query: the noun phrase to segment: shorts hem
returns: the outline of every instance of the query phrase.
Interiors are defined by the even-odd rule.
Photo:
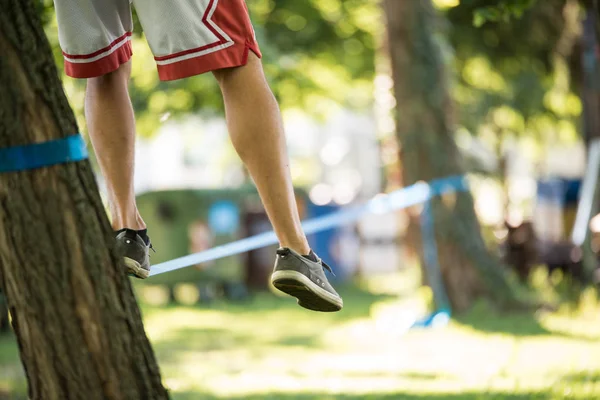
[[[208,54],[168,64],[158,64],[157,67],[160,81],[169,81],[181,79],[221,69],[237,67],[243,66],[247,64],[250,49],[259,58],[263,57],[256,43],[252,41],[247,41],[243,45],[243,47],[237,44],[225,49]]]
[[[131,59],[133,52],[131,42],[127,41],[127,42],[110,54],[98,60],[91,62],[74,63],[65,59],[64,65],[65,73],[72,78],[91,78],[105,75],[116,70]]]

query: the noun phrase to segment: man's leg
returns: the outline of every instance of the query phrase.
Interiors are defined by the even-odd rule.
[[[149,273],[148,252],[151,246],[145,231],[145,224],[137,211],[133,186],[135,131],[134,115],[128,93],[128,83],[131,67],[129,61],[132,55],[131,36],[133,24],[129,0],[109,0],[100,6],[96,0],[54,0],[59,32],[59,38],[64,57],[65,72],[69,77],[87,79],[85,111],[89,134],[107,185],[113,229],[117,230],[115,250],[124,257],[129,272],[141,278],[147,277]]]
[[[242,67],[213,71],[219,83],[224,97],[227,122],[232,142],[237,152],[249,171],[256,185],[267,213],[282,246],[290,248],[303,255],[308,255],[310,250],[306,237],[302,230],[290,175],[288,158],[282,121],[278,105],[265,79],[260,61],[251,51],[247,65]]]
[[[278,105],[265,79],[260,60],[251,52],[246,66],[213,71],[223,92],[228,126],[233,145],[248,169],[257,187],[267,213],[282,247],[277,250],[277,256],[271,281],[276,288],[297,298],[300,306],[317,311],[339,311],[343,306],[343,300],[328,281],[324,270],[332,270],[311,251],[301,225],[291,180],[283,126]]]
[[[149,254],[150,242],[146,233],[145,224],[137,209],[133,182],[135,149],[135,123],[133,110],[128,91],[128,84],[131,68],[131,62],[127,62],[114,71],[102,76],[88,79],[86,92],[85,111],[89,134],[103,175],[106,182],[113,229],[117,231],[116,242],[116,251],[123,257],[129,273],[139,278],[148,278],[150,269]]]
[[[137,230],[145,229],[145,224],[137,209],[133,182],[135,146],[135,123],[134,114],[128,91],[128,85],[131,68],[131,62],[126,62],[115,71],[100,77],[88,79],[85,102],[85,113],[89,134],[103,175],[106,181],[110,211],[114,230],[126,228]]]

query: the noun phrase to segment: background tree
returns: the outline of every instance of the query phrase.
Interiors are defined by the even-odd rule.
[[[387,20],[395,98],[397,102],[396,120],[398,141],[401,145],[401,159],[404,184],[409,185],[421,180],[427,181],[450,175],[460,175],[465,172],[454,140],[454,128],[452,100],[449,92],[448,75],[439,41],[436,37],[437,21],[431,1],[405,1],[387,0],[383,3]],[[462,193],[455,197],[433,200],[433,209],[442,275],[452,307],[459,311],[467,309],[475,299],[488,295],[501,303],[513,302],[514,296],[500,264],[486,249],[474,210],[472,196],[468,193]],[[416,223],[412,220],[409,230],[416,231]]]
[[[511,216],[522,214],[528,216],[533,209],[533,199],[523,196],[509,196],[511,182],[505,174],[516,150],[520,159],[526,159],[533,165],[546,165],[548,151],[561,147],[571,147],[580,141],[582,103],[579,97],[580,65],[579,42],[581,14],[577,0],[551,0],[537,3],[526,1],[502,2],[515,7],[525,7],[517,12],[519,18],[512,18],[504,6],[499,6],[503,18],[481,19],[474,26],[473,19],[482,9],[491,10],[495,2],[474,0],[462,2],[445,13],[448,23],[448,37],[451,45],[454,75],[453,98],[457,104],[458,140],[464,144],[476,142],[483,145],[492,155],[483,164],[480,157],[469,157],[468,170],[478,171],[495,178],[504,188],[505,219],[512,220]],[[535,178],[547,175],[548,171],[538,170]]]
[[[111,230],[101,202],[89,162],[78,162],[23,172],[0,174],[0,287],[6,295],[19,345],[21,358],[29,383],[29,398],[34,399],[166,399],[168,395],[162,384],[154,355],[144,331],[139,311],[129,282],[117,258],[111,254]],[[33,2],[29,0],[20,1],[0,0],[0,88],[0,148],[23,145],[62,138],[79,131],[61,86],[52,55]]]
[[[556,146],[560,143],[582,141],[588,148],[591,140],[600,136],[600,122],[598,109],[599,67],[598,43],[600,38],[599,5],[597,0],[497,0],[485,3],[479,0],[472,0],[461,4],[448,12],[448,18],[452,21],[453,31],[458,32],[457,26],[465,26],[464,21],[474,14],[476,23],[471,32],[462,28],[463,34],[453,35],[452,43],[458,52],[470,47],[478,48],[480,53],[486,55],[498,76],[504,77],[506,90],[496,92],[471,86],[471,100],[461,104],[461,120],[466,121],[470,133],[478,130],[473,125],[473,118],[486,121],[485,127],[498,133],[498,143],[500,147],[504,138],[517,136],[534,138],[542,156],[544,146]],[[586,279],[591,283],[597,265],[596,256],[591,248],[589,231],[583,247]],[[468,74],[463,74],[459,82],[463,88],[468,87]],[[592,215],[598,212],[599,202],[595,199]]]

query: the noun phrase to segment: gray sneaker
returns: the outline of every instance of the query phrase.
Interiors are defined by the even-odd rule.
[[[271,281],[275,288],[298,299],[298,303],[300,306],[311,310],[325,312],[332,312],[341,310],[343,306],[343,300],[330,284],[325,274],[324,269],[332,273],[331,268],[321,260],[314,262],[288,248],[278,248],[274,271],[271,277]]]
[[[135,230],[128,229],[124,229],[117,232],[116,241],[116,248],[117,254],[123,256],[129,274],[141,279],[148,278],[150,270],[149,251],[152,246],[151,244],[146,244],[143,239],[139,236]]]

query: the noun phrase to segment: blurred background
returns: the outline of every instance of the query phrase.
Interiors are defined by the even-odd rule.
[[[303,219],[328,214],[416,182],[438,177],[448,164],[447,175],[467,173],[478,225],[469,235],[482,238],[493,261],[477,267],[502,277],[516,298],[536,306],[508,312],[493,297],[480,296],[477,289],[465,301],[455,285],[447,291],[455,313],[449,324],[409,330],[414,321],[441,306],[425,272],[418,222],[419,207],[381,215],[365,216],[359,222],[310,236],[312,247],[337,273],[333,280],[346,301],[344,311],[334,315],[312,314],[296,306],[293,299],[280,297],[267,285],[275,248],[270,247],[134,282],[146,328],[173,399],[600,399],[600,305],[594,281],[600,217],[592,219],[586,248],[571,242],[591,142],[600,135],[600,58],[597,2],[572,0],[396,0],[406,14],[391,16],[394,1],[360,0],[247,0],[263,56],[266,74],[283,112],[297,198]],[[131,94],[137,118],[136,183],[139,204],[157,251],[151,258],[155,264],[272,229],[250,179],[229,142],[219,88],[210,74],[168,83],[159,82],[154,61],[140,26],[135,24]],[[7,316],[0,305],[0,398],[26,399],[26,383]],[[52,1],[37,1],[61,74],[63,64]],[[86,137],[83,113],[85,82],[63,77],[64,88]],[[448,143],[440,147],[418,144],[443,142],[433,124],[406,124],[419,107],[430,111],[430,121],[446,121]],[[451,163],[415,172],[418,157],[429,161],[451,157]],[[461,272],[451,273],[442,261],[444,281],[462,280]],[[595,267],[583,266],[586,249],[592,253]],[[401,68],[418,82],[400,82]],[[405,18],[407,32],[391,25]],[[455,224],[443,219],[437,223],[452,231]],[[418,97],[402,98],[413,91]]]

